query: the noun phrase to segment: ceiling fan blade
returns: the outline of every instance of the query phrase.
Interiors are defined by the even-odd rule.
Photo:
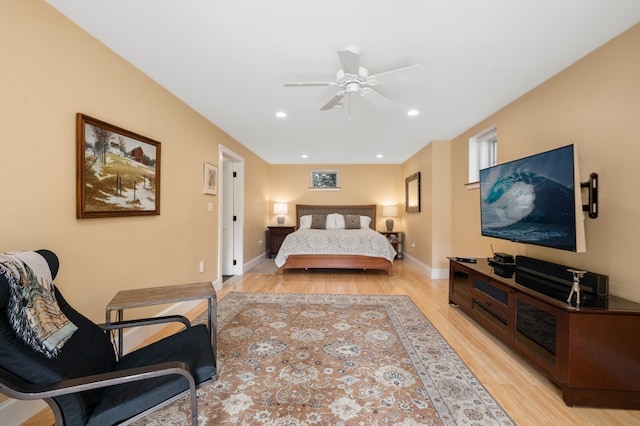
[[[380,109],[384,110],[392,108],[396,106],[396,104],[390,100],[373,89],[367,88],[367,90],[361,90],[362,97],[376,107]]]
[[[337,84],[334,82],[292,82],[290,83],[285,83],[284,86],[287,87],[306,87],[325,86],[334,86]]]
[[[339,50],[338,53],[339,58],[342,65],[342,69],[346,75],[347,74],[357,76],[359,75],[360,63],[360,53],[356,51],[351,49],[346,49],[342,50]]]
[[[421,65],[415,65],[407,67],[393,70],[377,74],[370,77],[375,79],[378,84],[384,84],[398,82],[407,82],[415,80],[426,79],[428,75],[426,69]]]
[[[320,110],[329,110],[333,108],[340,103],[340,102],[344,96],[344,94],[339,94],[335,96],[330,100],[330,101],[320,108]]]

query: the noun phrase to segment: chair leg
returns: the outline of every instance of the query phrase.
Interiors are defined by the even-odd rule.
[[[44,398],[44,400],[48,405],[52,411],[54,415],[55,421],[55,425],[58,426],[64,426],[64,422],[62,414],[60,408],[56,402],[53,398]]]
[[[197,392],[194,386],[190,389],[191,403],[191,410],[192,422],[192,426],[198,426],[198,411]]]

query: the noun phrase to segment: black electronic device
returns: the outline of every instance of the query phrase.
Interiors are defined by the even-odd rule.
[[[536,276],[560,286],[567,297],[573,284],[573,275],[569,270],[574,268],[520,255],[516,257],[517,271]],[[596,297],[604,297],[608,296],[608,288],[609,276],[591,272],[587,272],[580,281],[580,286],[581,290]]]
[[[501,252],[495,252],[493,255],[493,260],[495,263],[506,264],[515,264],[515,261],[513,255],[507,253]]]
[[[460,262],[467,263],[477,263],[477,258],[473,257],[456,257],[455,259]]]

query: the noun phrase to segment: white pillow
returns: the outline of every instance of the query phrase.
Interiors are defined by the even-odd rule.
[[[300,229],[308,229],[311,227],[312,217],[311,215],[303,215],[305,216],[301,216],[300,219],[299,225]]]
[[[333,214],[327,214],[326,217],[326,228],[324,229],[335,229],[335,213]]]
[[[326,229],[344,229],[345,227],[345,220],[343,215],[336,213],[332,213],[334,214],[328,214],[327,217]]]
[[[361,228],[362,229],[368,229],[371,221],[371,218],[367,216],[360,216]]]

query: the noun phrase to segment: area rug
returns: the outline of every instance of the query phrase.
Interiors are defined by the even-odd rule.
[[[512,421],[474,376],[408,296],[387,295],[272,294],[260,293],[230,293],[218,302],[218,381],[198,390],[199,425],[395,425],[513,425]],[[183,425],[189,423],[189,400],[185,397],[151,414],[136,424],[145,425]]]

